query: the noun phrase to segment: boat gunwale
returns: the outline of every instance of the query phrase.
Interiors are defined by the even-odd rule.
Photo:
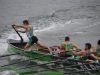
[[[8,39],[7,41],[8,45],[9,45],[17,49],[25,52],[25,51],[24,49],[20,48],[15,46],[10,43],[10,40],[14,40],[15,39]],[[35,51],[37,52],[30,52],[32,54],[32,53],[36,53],[46,55],[46,54],[42,53]],[[16,43],[20,43],[20,40],[16,40],[14,41],[19,41]],[[28,42],[24,42],[22,43],[26,43]],[[26,53],[30,53],[28,52],[26,52]],[[47,55],[47,56],[48,56],[49,55]]]

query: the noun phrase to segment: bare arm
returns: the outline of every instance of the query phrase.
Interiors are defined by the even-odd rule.
[[[74,43],[71,44],[78,50],[82,50]]]
[[[60,48],[62,46],[54,45],[55,47],[59,47]]]
[[[93,49],[92,53],[95,53],[97,49],[97,48],[96,44],[93,48]]]
[[[16,28],[16,31],[23,33],[24,33],[28,30],[17,30]]]
[[[93,54],[90,55],[93,56],[95,59],[100,60],[100,57],[98,57]]]
[[[11,26],[15,26],[20,27],[25,29],[27,28],[23,25],[14,24]]]
[[[78,56],[77,55],[81,56],[83,52],[83,51],[78,52],[72,51],[71,51],[74,56]]]
[[[15,26],[20,27],[25,29],[26,30],[22,30],[14,29],[19,32],[24,33],[28,30],[27,29],[25,26],[21,25],[14,24],[11,26]]]

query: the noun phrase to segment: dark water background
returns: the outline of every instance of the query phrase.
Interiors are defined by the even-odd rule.
[[[0,55],[5,54],[6,54],[8,44],[7,46],[6,40],[10,38],[15,39],[19,39],[18,35],[15,32],[11,26],[11,24],[17,23],[18,24],[22,24],[22,21],[26,19],[29,20],[30,24],[33,26],[34,30],[34,34],[38,37],[40,41],[50,46],[57,44],[60,45],[60,43],[64,41],[64,37],[67,36],[71,37],[71,41],[76,43],[80,48],[84,49],[84,44],[88,42],[92,44],[93,45],[95,45],[100,37],[100,0],[0,0]],[[26,42],[27,41],[28,41],[26,34],[21,34]],[[0,65],[7,63],[10,63],[5,60],[1,61],[0,59]]]

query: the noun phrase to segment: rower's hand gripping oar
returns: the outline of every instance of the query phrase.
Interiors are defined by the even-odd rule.
[[[13,28],[19,36],[21,40],[21,43],[24,41],[22,37],[18,32],[18,30],[17,32],[14,26],[12,26]]]

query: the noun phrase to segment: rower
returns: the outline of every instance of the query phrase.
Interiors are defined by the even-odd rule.
[[[98,44],[93,47],[93,52],[91,53],[94,53],[98,56],[100,57],[100,38],[97,43]]]
[[[29,42],[25,45],[24,49],[26,50],[30,50],[28,49],[35,43],[40,46],[44,48],[48,48],[49,52],[51,53],[52,50],[51,50],[49,46],[46,45],[39,41],[37,37],[33,34],[33,28],[30,24],[29,26],[29,21],[28,20],[24,20],[23,23],[23,25],[17,24],[13,24],[12,26],[20,27],[24,29],[25,30],[20,30],[16,29],[17,32],[26,33],[27,37],[29,38]]]
[[[96,63],[97,65],[98,61],[99,59],[100,61],[100,57],[98,57],[93,54],[92,55],[90,50],[91,48],[91,44],[90,43],[86,43],[85,46],[85,50],[81,50],[80,52],[76,52],[72,50],[69,51],[71,51],[73,56],[68,59],[74,60],[72,59],[80,60],[81,60],[81,59],[86,61],[87,62]],[[75,58],[73,57],[76,56]]]
[[[76,50],[81,50],[75,43],[71,42],[70,43],[70,39],[67,35],[65,38],[65,42],[62,42],[60,46],[54,45],[62,50],[60,51],[63,52],[64,51],[66,55],[71,56],[72,55],[71,52],[67,52],[67,55],[66,52],[67,51],[71,49]]]
[[[71,51],[73,56],[83,56],[90,55],[91,51],[90,52],[91,46],[91,44],[90,43],[86,43],[85,46],[85,50],[81,50],[80,52],[76,52],[72,50],[69,51]]]
[[[95,59],[100,60],[100,38],[97,43],[98,44],[93,47],[93,52],[91,53],[95,53],[90,55],[93,56]]]

